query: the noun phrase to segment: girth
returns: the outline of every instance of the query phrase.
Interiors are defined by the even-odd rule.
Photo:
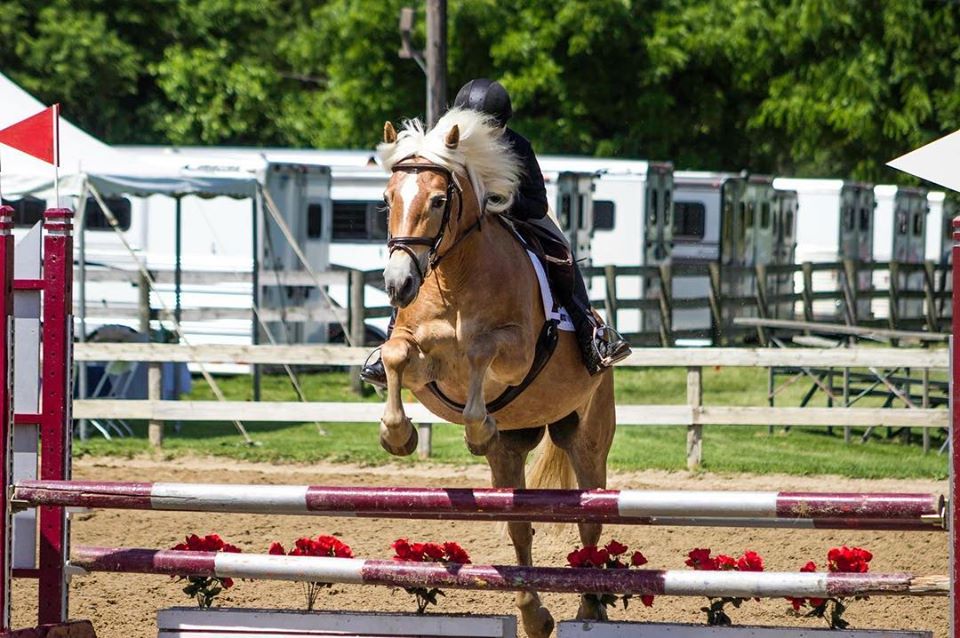
[[[506,407],[524,391],[538,376],[546,366],[555,350],[558,341],[559,333],[556,320],[549,319],[544,324],[537,341],[535,350],[534,359],[528,373],[518,385],[509,386],[498,396],[486,404],[487,413],[494,413]],[[434,380],[426,386],[447,408],[461,413],[466,405],[454,401],[443,393]]]

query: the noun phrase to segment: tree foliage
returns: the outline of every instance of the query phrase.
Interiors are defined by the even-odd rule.
[[[883,162],[960,126],[960,34],[960,3],[916,0],[449,0],[449,96],[464,82],[477,75],[500,78],[514,97],[515,127],[529,136],[540,151],[670,159],[679,167],[893,179]],[[370,147],[378,140],[383,120],[422,115],[425,91],[423,74],[413,61],[399,58],[398,14],[404,4],[418,7],[418,45],[423,43],[423,6],[413,0],[170,0],[158,3],[123,0],[54,0],[44,3],[0,0],[0,54],[4,73],[46,102],[60,101],[68,118],[109,142],[344,147]]]

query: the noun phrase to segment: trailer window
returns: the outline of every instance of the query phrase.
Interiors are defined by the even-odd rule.
[[[129,230],[131,223],[131,202],[125,197],[106,197],[104,202],[117,221],[120,230],[125,231]],[[94,197],[89,197],[86,203],[85,212],[86,219],[85,224],[86,229],[98,231],[110,230],[111,226],[107,216]]]
[[[3,199],[1,204],[10,206],[14,208],[14,224],[18,227],[31,227],[41,220],[46,207],[46,201],[31,196],[27,196],[17,200],[9,200]]]
[[[648,213],[649,225],[654,228],[657,225],[658,213],[658,190],[654,189],[649,190]]]
[[[760,224],[762,229],[766,229],[770,227],[770,203],[765,201],[761,206],[761,219]]]
[[[319,203],[313,203],[308,205],[307,212],[307,237],[310,239],[318,239],[322,237],[323,225],[323,205]]]
[[[675,201],[674,206],[674,214],[673,235],[675,240],[683,242],[689,242],[702,240],[705,234],[705,206],[699,202]]]
[[[923,214],[920,212],[915,212],[913,216],[913,236],[919,237],[923,235]]]
[[[335,201],[333,205],[332,226],[332,241],[381,241],[386,239],[387,217],[382,210],[383,203],[379,201]]]
[[[870,210],[863,206],[860,210],[859,221],[859,227],[860,231],[869,231],[871,219],[870,218]]]
[[[672,201],[672,194],[670,189],[664,189],[664,227],[669,228],[671,224]]]
[[[746,221],[745,228],[753,229],[755,224],[756,216],[756,207],[755,203],[751,201],[747,206],[747,217]]]
[[[844,226],[847,231],[853,231],[856,227],[855,212],[852,206],[847,205],[843,207],[843,222]]]
[[[615,205],[613,201],[607,200],[598,200],[593,202],[594,224],[594,230],[613,230],[615,225]]]
[[[794,211],[792,208],[788,208],[785,218],[785,227],[783,232],[783,236],[787,238],[791,238],[793,234],[794,224]]]

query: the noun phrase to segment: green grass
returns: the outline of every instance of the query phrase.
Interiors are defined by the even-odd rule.
[[[842,429],[806,428],[776,429],[771,435],[766,427],[708,426],[704,428],[704,469],[715,472],[733,472],[807,474],[834,474],[854,477],[941,478],[947,474],[947,458],[933,453],[925,456],[918,445],[903,445],[899,439],[887,440],[885,428],[878,428],[866,445],[858,442],[862,429],[854,428],[854,444],[844,444]],[[396,460],[380,450],[376,424],[292,424],[244,423],[257,446],[245,446],[232,423],[184,423],[177,433],[173,424],[167,424],[163,454],[172,457],[189,454],[222,456],[242,460],[282,463],[308,463],[322,460],[365,464],[416,463],[412,458]],[[675,426],[649,427],[623,427],[618,430],[609,462],[612,468],[684,470],[686,428]],[[621,403],[650,404],[676,404],[686,402],[686,370],[660,368],[617,370],[617,400]],[[749,368],[704,369],[704,403],[708,405],[766,405],[766,371]],[[335,372],[300,375],[306,397],[318,401],[380,401],[376,396],[358,397],[350,391],[347,373]],[[95,435],[89,440],[75,442],[75,455],[133,455],[149,452],[145,423],[132,423],[136,436],[107,441]],[[462,441],[462,427],[441,424],[433,429],[433,460],[440,463],[463,464],[484,462],[469,455]],[[296,401],[296,395],[284,375],[264,375],[263,400]],[[249,376],[218,379],[229,400],[249,400],[253,397]],[[796,406],[811,384],[804,380],[786,387],[777,398],[777,405]],[[198,379],[189,400],[213,400],[213,393]],[[881,399],[866,399],[857,405],[880,405]],[[826,405],[820,392],[815,405]]]

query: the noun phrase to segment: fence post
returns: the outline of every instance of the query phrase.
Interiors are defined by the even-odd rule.
[[[921,371],[922,390],[921,407],[925,409],[929,408],[929,397],[930,381],[929,368],[924,367]],[[929,453],[931,444],[930,435],[930,428],[924,427],[922,430],[922,438],[923,452],[925,455]]]
[[[418,445],[417,447],[418,457],[423,460],[431,458],[432,452],[432,439],[433,423],[422,423],[417,424],[418,436]]]
[[[351,270],[349,274],[349,315],[350,343],[356,347],[362,347],[365,342],[365,320],[364,272],[359,270]],[[352,366],[349,371],[352,390],[358,394],[364,394],[364,384],[359,378],[360,367]]]
[[[709,301],[711,314],[713,318],[713,341],[715,346],[719,346],[723,345],[723,323],[721,285],[720,286],[721,276],[719,263],[711,262],[708,266],[709,282],[710,286]]]
[[[842,390],[843,394],[843,407],[850,407],[850,367],[843,367],[843,386]],[[852,440],[852,431],[850,426],[844,426],[844,441],[846,444],[850,444]]]
[[[702,367],[687,367],[687,402],[690,407],[695,421],[699,419],[702,405]],[[689,424],[687,434],[687,466],[690,471],[698,470],[702,463],[702,436],[703,426],[699,424]]]
[[[138,295],[138,306],[139,328],[140,332],[146,336],[149,342],[150,338],[150,316],[151,312],[150,303],[150,285],[149,280],[143,272],[139,272]]]
[[[927,259],[924,263],[924,289],[926,308],[925,317],[928,331],[933,332],[938,332],[938,324],[935,300],[935,284],[934,263]]]
[[[812,322],[814,317],[813,312],[813,299],[812,266],[811,262],[803,262],[801,266],[803,277],[803,288],[802,295],[804,320],[808,322]],[[808,335],[810,331],[806,331]]]
[[[160,401],[162,398],[162,367],[164,365],[160,362],[150,362],[148,369],[148,398],[150,402]],[[162,447],[164,435],[164,424],[162,420],[158,420],[150,419],[148,427],[148,436],[151,447],[157,448]]]
[[[756,290],[757,311],[758,315],[761,319],[768,319],[767,294],[767,276],[766,265],[758,262],[755,266]],[[757,325],[757,333],[760,345],[765,347],[770,343],[767,334],[767,329],[761,325]]]
[[[842,265],[842,270],[840,273],[841,286],[844,300],[846,319],[849,325],[857,326],[856,284],[857,285],[856,275],[850,273],[855,272],[854,260],[844,259]]]
[[[889,264],[888,310],[888,325],[891,330],[896,330],[899,323],[898,317],[899,285],[899,263],[892,260]],[[895,341],[891,342],[896,345]]]
[[[661,263],[658,268],[660,292],[659,299],[660,321],[660,333],[661,343],[663,347],[670,347],[673,345],[672,324],[672,277],[670,265],[666,263]]]
[[[616,265],[610,264],[604,266],[605,288],[605,306],[606,320],[607,324],[615,330],[617,329],[617,314],[618,310],[617,305],[616,271]]]

